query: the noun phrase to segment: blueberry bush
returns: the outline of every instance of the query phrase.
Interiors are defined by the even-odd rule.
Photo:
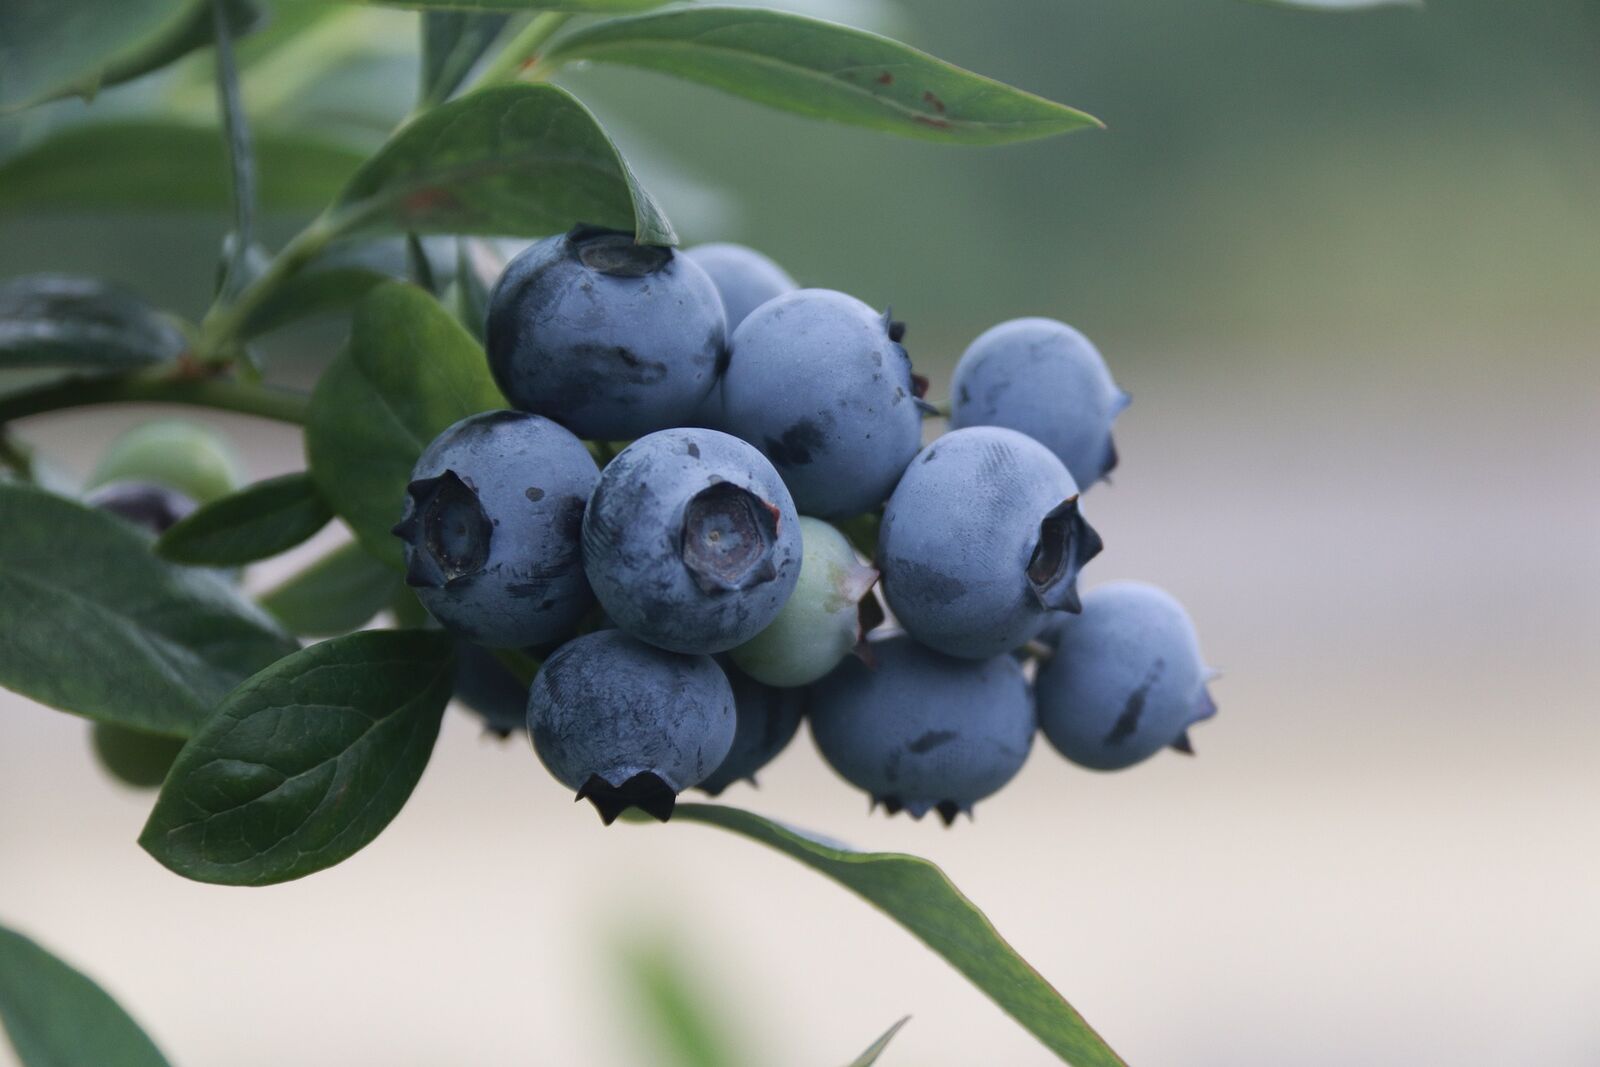
[[[419,781],[452,698],[524,748],[604,819],[696,821],[771,847],[850,890],[921,939],[1067,1063],[1122,1061],[937,868],[911,855],[863,853],[732,806],[679,800],[686,789],[720,797],[808,728],[824,761],[885,811],[954,821],[1018,774],[1038,732],[1069,761],[1117,770],[1170,748],[1192,753],[1188,730],[1214,711],[1194,631],[1183,609],[1159,589],[1123,582],[1078,595],[1077,577],[1102,544],[1079,499],[1116,464],[1111,424],[1128,403],[1091,341],[1048,317],[1018,320],[984,331],[961,359],[948,403],[931,403],[891,315],[830,288],[803,288],[771,257],[727,242],[680,250],[670,218],[590,110],[558,82],[575,63],[645,68],[803,115],[948,145],[996,145],[1097,128],[1097,119],[870,33],[782,10],[634,0],[410,0],[420,32],[415,108],[374,147],[296,98],[340,64],[342,5],[311,0],[21,0],[0,7],[0,210],[221,209],[230,216],[209,311],[191,322],[101,278],[39,274],[0,280],[0,683],[40,704],[87,718],[104,768],[131,785],[159,789],[139,844],[172,873],[202,882],[253,887],[304,877],[350,858],[386,828]],[[0,928],[0,1017],[23,1064],[161,1065],[163,1055],[95,984],[21,935]],[[145,424],[111,445],[86,485],[67,485],[18,433],[18,423],[74,407],[153,402],[246,414],[303,427],[305,470],[246,485],[238,450],[205,424],[171,418]],[[276,383],[258,342],[286,325],[347,315],[348,337],[306,392]],[[337,520],[355,537],[274,588],[250,595],[242,569],[298,547]],[[314,207],[312,221],[274,251],[263,246],[257,215]],[[893,1028],[855,1062],[876,1061]]]

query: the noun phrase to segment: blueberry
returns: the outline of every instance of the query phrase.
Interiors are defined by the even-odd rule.
[[[917,818],[936,808],[948,826],[959,812],[971,813],[973,803],[999,790],[1019,772],[1031,748],[1035,726],[1035,711],[1020,666],[1006,654],[979,661],[949,657],[900,635],[872,641],[875,669],[850,658],[810,691],[809,710],[812,732],[823,757],[844,779],[866,791],[892,814],[904,809]]]
[[[615,625],[636,637],[669,650],[688,653],[721,652],[752,638],[774,619],[796,585],[801,567],[801,533],[793,502],[772,465],[747,443],[715,430],[682,428],[655,432],[632,443],[606,466],[589,502],[582,526],[584,566],[599,601]]]
[[[142,424],[122,435],[109,446],[87,483],[91,489],[115,481],[137,481],[166,486],[202,505],[236,490],[244,481],[243,466],[233,445],[224,435],[200,423],[179,419],[162,419]]]
[[[1053,610],[1079,611],[1076,580],[1080,567],[1101,550],[1101,539],[1079,514],[1076,483],[1061,462],[1041,444],[1018,432],[994,426],[953,430],[927,447],[912,463],[888,503],[880,530],[877,561],[890,610],[913,638],[950,655],[982,659],[1015,648],[1037,635]]]
[[[1192,725],[1213,715],[1216,710],[1206,687],[1215,674],[1203,664],[1191,620],[1178,602],[1159,588],[1138,582],[1116,582],[1095,588],[1084,596],[1082,615],[1059,618],[1044,635],[1055,651],[1038,673],[1036,687],[1041,727],[1052,744],[1071,761],[1089,768],[1108,771],[1128,767],[1169,746],[1192,754],[1187,732]]]
[[[799,288],[794,279],[771,259],[753,249],[735,243],[708,243],[685,250],[684,254],[702,268],[716,287],[724,307],[727,329],[731,332],[758,306],[773,298]]]
[[[606,440],[631,438],[685,422],[711,389],[726,355],[726,333],[721,302],[714,285],[698,265],[669,248],[636,244],[628,234],[584,227],[534,243],[513,259],[490,294],[485,344],[493,376],[513,406],[557,420],[581,437]]]
[[[529,687],[518,679],[491,651],[468,641],[457,641],[454,697],[482,719],[486,730],[503,738],[526,728]]]
[[[91,506],[118,516],[154,536],[159,536],[195,509],[196,504],[189,496],[169,487],[150,482],[121,480],[107,483],[94,490],[84,500]]]
[[[729,363],[722,380],[722,427],[760,448],[780,471],[802,513],[825,518],[847,518],[876,508],[888,495],[920,445],[923,383],[915,378],[896,325],[855,298],[831,290],[803,289],[769,300],[745,319],[731,337]]]
[[[104,722],[94,722],[91,729],[91,740],[96,759],[106,771],[121,782],[135,788],[156,788],[162,785],[169,769],[184,744],[184,740]]]
[[[730,658],[749,675],[767,685],[785,687],[804,686],[819,679],[859,646],[865,633],[882,620],[882,613],[870,591],[878,576],[876,570],[859,562],[851,543],[840,531],[820,520],[804,517],[799,520],[803,545],[803,557],[797,586],[772,623],[749,641],[731,650]]]
[[[580,534],[584,506],[599,474],[584,444],[563,427],[543,417],[510,410],[473,414],[451,426],[430,444],[416,463],[406,493],[403,520],[393,530],[404,541],[408,583],[432,616],[459,636],[493,647],[518,647],[565,638],[594,602],[581,566]]]
[[[999,324],[980,335],[964,352],[953,375],[951,429],[985,425],[1006,427],[1026,434],[1043,443],[1065,464],[1082,490],[1104,478],[1116,465],[1117,457],[1111,434],[1113,420],[1128,404],[1129,396],[1116,386],[1099,352],[1080,332],[1061,322],[1044,318],[1023,318]]]
[[[769,763],[787,746],[797,732],[804,708],[804,690],[778,688],[762,684],[729,664],[722,663],[733,692],[737,717],[737,726],[730,752],[712,774],[698,785],[701,790],[714,797],[736,781],[746,779],[756,785],[755,773]]]
[[[527,705],[528,725],[537,754],[554,777],[593,803],[608,824],[625,808],[633,805],[663,821],[670,816],[677,794],[705,780],[727,757],[737,732],[734,694],[720,667],[709,656],[677,654],[653,647],[612,629],[575,638],[549,656],[535,677]]]

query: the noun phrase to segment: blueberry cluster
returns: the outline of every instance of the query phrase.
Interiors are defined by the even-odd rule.
[[[525,722],[545,767],[610,821],[630,805],[666,819],[679,792],[696,786],[713,795],[771,761],[808,717],[819,751],[838,773],[892,812],[938,812],[947,823],[1016,776],[1039,729],[1069,760],[1098,770],[1125,767],[1169,746],[1188,751],[1187,728],[1214,711],[1190,620],[1172,598],[1144,584],[1109,584],[1080,597],[1076,578],[1102,544],[1080,510],[1080,494],[1116,465],[1111,423],[1128,402],[1090,341],[1062,322],[1024,318],[992,328],[971,344],[955,371],[948,432],[924,447],[925,381],[913,372],[899,323],[843,292],[802,288],[762,254],[730,244],[679,251],[636,244],[628,234],[583,227],[533,244],[511,262],[491,294],[485,333],[490,370],[515,409],[472,415],[441,433],[417,462],[395,533],[404,541],[409,583],[433,617],[464,640],[458,692],[503,733]],[[543,660],[529,692],[485,648],[522,649]]]

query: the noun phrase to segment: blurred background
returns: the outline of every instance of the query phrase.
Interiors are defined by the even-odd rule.
[[[1187,1065],[1403,1063],[1595,1065],[1600,1052],[1600,378],[1600,8],[1590,0],[1439,0],[1427,7],[1328,17],[1222,0],[857,3],[785,4],[888,32],[949,60],[1093,112],[1109,129],[996,150],[936,147],[793,118],[654,76],[601,67],[563,78],[612,128],[687,240],[738,239],[766,250],[805,283],[845,289],[908,320],[911,355],[941,389],[964,345],[991,323],[1027,313],[1065,318],[1095,339],[1135,403],[1117,425],[1122,467],[1085,505],[1108,545],[1087,583],[1132,576],[1163,584],[1186,602],[1223,677],[1193,760],[1170,754],[1111,777],[1073,769],[1041,742],[1017,782],[953,829],[875,815],[824,767],[803,735],[766,773],[723,798],[864,847],[912,851],[937,861],[1130,1063]],[[697,825],[603,827],[539,769],[525,742],[495,743],[465,714],[449,714],[435,758],[402,816],[351,862],[301,882],[253,892],[187,884],[155,865],[133,843],[152,798],[111,783],[91,761],[84,722],[0,693],[0,915],[102,980],[182,1065],[688,1064],[665,1034],[721,1049],[699,1062],[796,1067],[846,1063],[900,1015],[914,1016],[881,1061],[887,1065],[1050,1064],[1050,1055],[943,963],[866,905],[778,855]],[[193,317],[205,310],[223,214],[0,214],[0,276],[57,269],[107,275]],[[374,136],[410,103],[415,15],[360,10],[359,49],[330,67],[339,113]],[[80,475],[110,438],[157,409],[85,411],[23,424],[24,437]],[[281,333],[270,347],[272,377],[306,383],[339,343],[341,324]],[[272,424],[225,418],[259,477],[301,465],[297,435]],[[89,110],[74,101],[6,129],[10,144]],[[138,85],[105,95],[93,108],[145,107],[173,89]],[[328,544],[328,539],[251,573],[264,586]],[[685,1037],[685,1003],[701,1005],[710,1033]]]

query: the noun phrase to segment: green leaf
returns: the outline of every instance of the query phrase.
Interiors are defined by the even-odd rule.
[[[166,867],[192,880],[227,885],[268,885],[299,878],[343,861],[373,840],[401,809],[427,765],[451,690],[454,666],[454,641],[442,632],[385,630],[353,633],[311,646],[276,663],[236,688],[178,755],[139,840],[142,847]]]
[[[0,1020],[23,1067],[168,1067],[168,1061],[136,1022],[94,981],[21,934],[0,925]]]
[[[245,338],[255,337],[308,318],[347,309],[379,284],[394,279],[393,275],[371,267],[341,264],[321,264],[290,276],[251,311],[241,328],[240,335]]]
[[[212,0],[57,0],[9,0],[0,7],[0,113],[68,96],[93,97],[101,88],[129,80],[157,69],[213,41]],[[249,31],[259,16],[259,9],[245,0],[229,0],[226,13],[237,34]]]
[[[399,517],[412,469],[424,448],[443,430],[465,416],[506,406],[490,375],[483,351],[465,330],[435,299],[412,285],[392,281],[373,290],[356,309],[349,343],[323,374],[312,396],[305,435],[310,469],[323,496],[350,526],[366,550],[397,569],[403,566],[400,542],[389,532]]]
[[[662,72],[729,92],[775,108],[922,139],[966,144],[992,144],[1035,139],[1101,124],[1087,114],[959,68],[900,43],[872,33],[792,13],[757,8],[693,6],[584,26],[556,42],[544,57],[550,63],[586,60],[623,64]]]
[[[128,371],[176,359],[189,345],[174,321],[135,295],[94,278],[54,274],[34,274],[0,282],[0,369],[52,367],[77,370]]]
[[[588,110],[567,91],[543,84],[492,86],[433,108],[403,127],[353,178],[331,210],[328,225],[336,235],[365,231],[501,235],[536,235],[563,231],[580,222],[633,231],[641,242],[670,245],[677,240],[665,216],[639,185],[616,147]]]
[[[1124,1064],[1068,1002],[1001,937],[981,911],[955,887],[938,867],[921,858],[897,853],[865,853],[818,839],[751,813],[724,805],[679,803],[672,819],[702,822],[758,841],[829,877],[877,907],[936,952],[1064,1061],[1082,1067]]]
[[[332,517],[332,511],[319,495],[308,473],[295,473],[259,482],[200,507],[166,531],[157,542],[156,552],[163,557],[181,563],[217,566],[241,565],[280,554],[314,536]]]
[[[0,217],[42,210],[226,210],[230,204],[228,168],[222,150],[222,134],[215,124],[151,118],[84,123],[62,128],[0,164]],[[263,207],[275,210],[315,210],[327,204],[363,160],[363,153],[301,133],[259,126],[254,130],[256,159],[260,168],[259,196]]]
[[[360,2],[397,7],[442,11],[495,12],[515,13],[545,11],[604,14],[642,11],[661,6],[670,0],[354,0]]]
[[[273,621],[215,573],[170,564],[152,555],[148,540],[127,523],[83,504],[22,485],[0,483],[0,668],[0,685],[48,705],[95,719],[173,736],[188,736],[238,682],[297,647]]]
[[[260,597],[260,605],[292,632],[301,636],[331,636],[359,628],[392,603],[405,588],[395,569],[375,559],[358,544],[353,542],[333,551]]]
[[[422,15],[422,62],[420,106],[432,106],[446,99],[460,87],[468,74],[495,41],[508,21],[508,15],[447,11],[425,11]]]
[[[910,1020],[910,1015],[902,1018],[895,1023],[857,1058],[850,1063],[849,1067],[872,1067],[878,1060],[892,1039],[906,1024]]]

